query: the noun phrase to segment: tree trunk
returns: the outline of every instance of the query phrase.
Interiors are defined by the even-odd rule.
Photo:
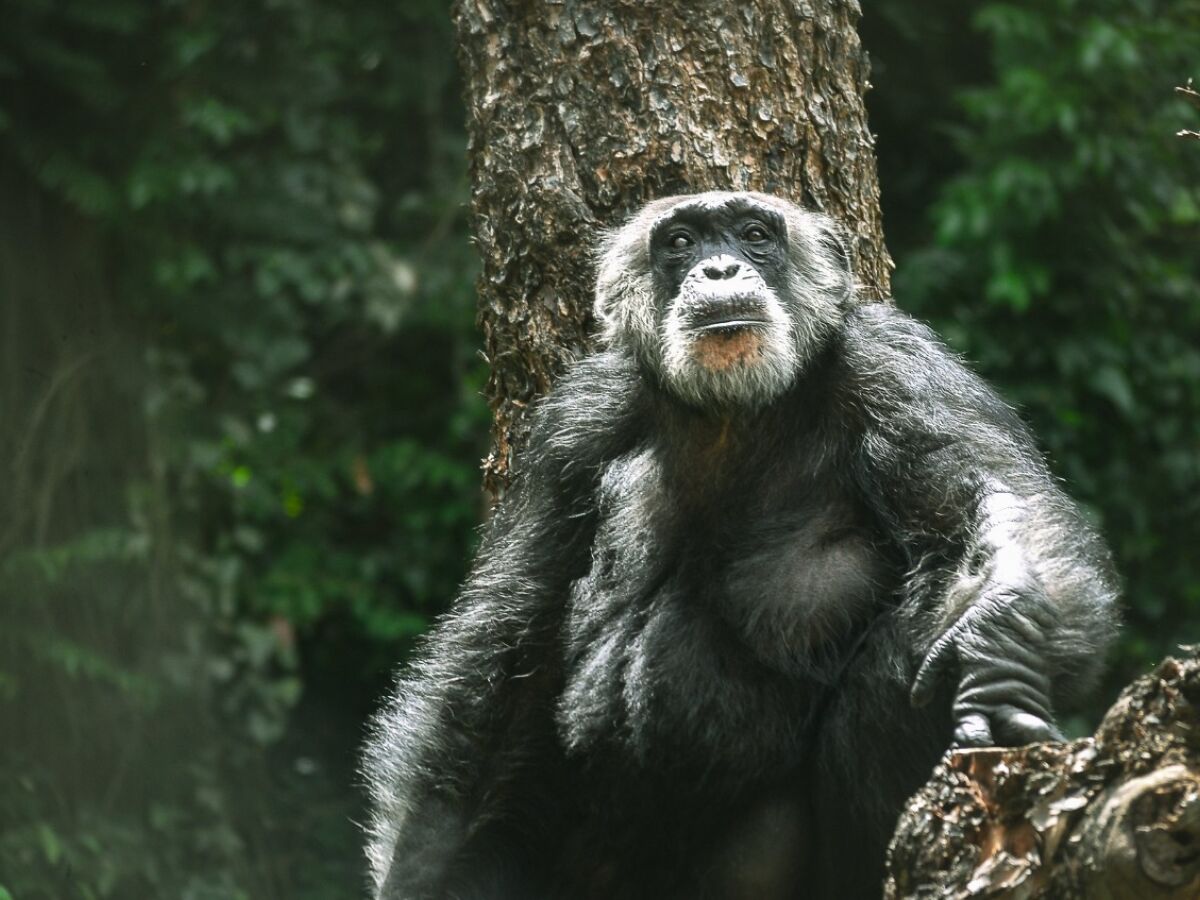
[[[860,12],[856,1],[745,0],[740,4],[611,0],[561,0],[544,4],[514,0],[459,0],[454,11],[468,103],[474,232],[482,258],[479,318],[492,371],[486,392],[495,416],[492,453],[486,463],[486,486],[495,493],[506,481],[513,450],[523,442],[522,412],[573,356],[588,346],[593,268],[590,253],[598,234],[653,197],[711,189],[754,189],[782,195],[840,219],[853,232],[857,271],[866,296],[887,297],[891,263],[883,244],[874,153],[863,104],[868,65],[855,29]]]

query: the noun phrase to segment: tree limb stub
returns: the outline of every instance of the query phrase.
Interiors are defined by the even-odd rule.
[[[925,787],[909,802],[890,847],[886,898],[994,898],[998,900],[1140,900],[1200,898],[1200,647],[1188,647],[1182,659],[1170,658],[1126,689],[1104,719],[1094,737],[1069,743],[959,751],[948,754]]]

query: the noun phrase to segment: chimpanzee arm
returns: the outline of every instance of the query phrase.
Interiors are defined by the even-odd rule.
[[[888,306],[867,305],[849,314],[845,336],[846,359],[863,416],[859,472],[864,491],[907,556],[912,575],[900,615],[907,619],[920,664],[913,683],[914,704],[929,702],[943,674],[958,674],[954,699],[955,745],[1015,744],[1059,737],[1053,722],[1054,707],[1084,693],[1098,675],[1105,647],[1114,634],[1116,587],[1107,550],[1072,502],[1058,489],[1030,435],[1015,413],[980,379],[963,366],[927,328]]]
[[[450,612],[437,623],[415,660],[401,676],[392,700],[375,721],[363,764],[374,806],[367,851],[377,896],[389,900],[442,897],[464,849],[498,813],[494,806],[517,771],[536,764],[549,726],[562,610],[570,582],[586,572],[594,523],[589,489],[600,454],[623,433],[631,395],[624,365],[603,354],[580,362],[535,411],[531,439],[519,463],[520,473],[494,513],[467,582]]]
[[[379,898],[402,900],[440,896],[455,861],[477,824],[491,814],[486,805],[497,792],[497,781],[508,776],[505,756],[519,754],[509,722],[546,701],[539,698],[561,601],[569,578],[568,557],[578,555],[570,520],[559,514],[552,492],[524,476],[514,485],[493,516],[469,579],[451,611],[438,622],[413,663],[400,678],[393,699],[375,721],[365,767],[375,807],[367,850]]]

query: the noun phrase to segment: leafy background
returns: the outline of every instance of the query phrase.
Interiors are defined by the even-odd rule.
[[[272,0],[258,5],[214,0],[12,0],[0,31],[0,859],[0,898],[345,898],[362,885],[354,761],[364,722],[413,639],[455,591],[482,511],[478,467],[488,426],[472,308],[475,261],[466,236],[463,115],[446,4],[440,0]],[[1127,586],[1127,626],[1106,692],[1070,726],[1082,732],[1122,684],[1179,642],[1200,640],[1200,572],[1195,561],[1200,478],[1200,145],[1173,136],[1199,118],[1171,90],[1200,71],[1197,0],[1053,0],[964,4],[954,0],[873,0],[860,29],[875,64],[870,102],[899,304],[930,321],[1026,413],[1061,477],[1109,535]]]

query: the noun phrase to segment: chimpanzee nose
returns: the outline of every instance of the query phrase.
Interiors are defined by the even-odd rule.
[[[705,265],[703,271],[706,277],[713,280],[719,280],[731,278],[739,272],[740,264],[736,261],[722,262]]]

